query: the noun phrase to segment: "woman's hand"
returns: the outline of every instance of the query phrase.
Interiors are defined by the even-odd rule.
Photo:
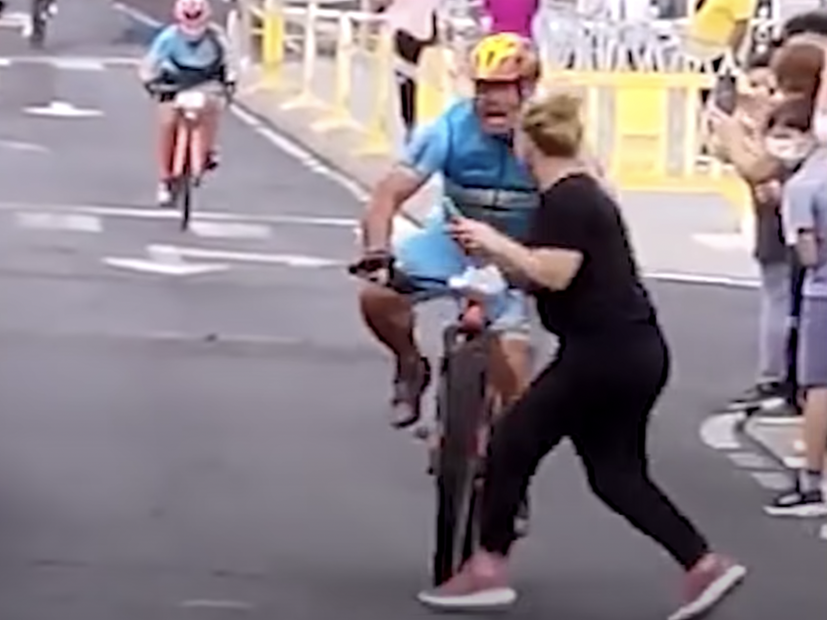
[[[467,251],[474,253],[496,253],[498,247],[501,247],[505,237],[488,224],[476,220],[465,218],[453,218],[449,225],[449,231],[452,237]]]

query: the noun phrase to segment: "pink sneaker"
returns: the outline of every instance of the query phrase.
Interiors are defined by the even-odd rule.
[[[420,592],[417,597],[420,602],[429,607],[440,610],[463,611],[488,610],[511,606],[517,599],[516,591],[508,586],[507,573],[507,560],[499,556],[479,551],[465,564],[455,576],[434,590]]]
[[[710,553],[700,560],[685,576],[684,605],[669,617],[669,620],[688,620],[699,616],[707,612],[719,603],[741,583],[747,572],[746,568],[730,559],[714,553]]]

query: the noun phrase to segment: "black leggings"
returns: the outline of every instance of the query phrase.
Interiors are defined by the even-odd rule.
[[[421,40],[404,31],[397,31],[395,37],[395,46],[397,55],[412,65],[417,66],[424,49],[434,44],[436,40],[437,23],[435,13],[433,19],[433,36],[428,40]],[[400,73],[398,76],[400,105],[403,122],[407,131],[412,130],[416,122],[416,83],[414,79]]]
[[[708,551],[707,542],[677,509],[649,477],[646,443],[650,413],[668,379],[670,353],[658,329],[646,326],[636,335],[606,344],[571,344],[563,346],[556,360],[543,370],[523,397],[498,422],[490,443],[482,501],[481,546],[488,551],[506,555],[515,538],[513,526],[519,503],[542,458],[567,436],[571,439],[584,465],[592,491],[610,508],[627,519],[634,527],[660,544],[685,568],[693,567]]]

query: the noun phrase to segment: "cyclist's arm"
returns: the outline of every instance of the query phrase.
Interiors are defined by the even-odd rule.
[[[169,26],[159,33],[153,40],[147,53],[144,57],[139,67],[139,73],[140,79],[144,82],[149,82],[158,77],[160,73],[162,64],[169,55],[170,48],[173,40],[174,32],[173,27]]]
[[[363,221],[363,237],[366,250],[387,250],[390,241],[393,218],[407,200],[411,197],[435,174],[442,171],[445,167],[448,150],[448,136],[444,119],[438,119],[432,126],[419,129],[414,135],[401,160],[376,184],[371,195]]]

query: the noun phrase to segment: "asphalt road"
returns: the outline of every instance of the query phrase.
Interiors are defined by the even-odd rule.
[[[329,218],[352,218],[360,207],[337,184],[281,151],[239,119],[229,116],[223,128],[224,165],[199,193],[200,233],[181,234],[151,206],[153,188],[151,110],[125,61],[137,54],[104,1],[66,0],[47,52],[34,59],[13,31],[0,30],[0,56],[11,59],[0,71],[0,579],[0,617],[18,620],[177,620],[204,619],[410,620],[427,616],[412,596],[425,581],[433,500],[420,445],[386,428],[382,418],[390,368],[360,328],[353,301],[354,287],[338,267],[298,267],[296,257],[345,261],[353,255],[353,230]],[[659,479],[722,547],[743,559],[753,571],[743,590],[714,617],[724,620],[785,617],[794,609],[797,620],[822,620],[827,603],[827,554],[812,525],[771,521],[759,511],[769,492],[698,439],[698,428],[713,407],[749,380],[754,360],[755,301],[751,292],[656,283],[654,290],[676,355],[674,378],[652,428],[653,467]],[[535,531],[518,549],[515,579],[524,596],[513,614],[520,619],[643,620],[665,618],[677,595],[677,572],[663,554],[592,500],[572,451],[565,447],[547,461],[535,484]],[[214,253],[190,262],[226,267],[215,273],[173,276],[114,268],[106,258],[146,258],[146,244],[172,245]],[[80,118],[37,117],[24,111],[59,100],[99,114]],[[446,308],[434,308],[422,316],[430,351]]]

